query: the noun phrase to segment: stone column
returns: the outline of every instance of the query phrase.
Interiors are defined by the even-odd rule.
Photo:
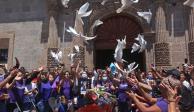
[[[47,22],[48,26],[47,24],[48,28],[48,36],[47,51],[47,66],[50,68],[56,67],[57,65],[56,61],[53,59],[50,53],[51,51],[56,52],[58,51],[59,47],[59,42],[57,22],[58,7],[57,0],[47,0],[47,10],[48,22],[47,20],[48,24]]]
[[[189,55],[189,60],[191,64],[194,64],[194,11],[193,7],[190,11],[189,20],[189,41],[188,45]]]
[[[166,20],[165,16],[166,18],[165,14],[163,6],[162,8],[163,4],[164,3],[160,3],[157,5],[159,5],[157,10],[156,11],[156,16],[155,21],[156,25],[155,23],[156,31],[156,42],[165,42],[167,39],[166,31],[167,33],[166,28]]]
[[[156,24],[155,29],[156,27],[156,42],[154,46],[154,51],[155,57],[154,55],[155,59],[155,65],[158,66],[169,66],[170,64],[170,50],[169,43],[167,41],[168,37],[167,33],[168,34],[166,27],[166,19],[164,7],[164,3],[166,2],[162,1],[157,4],[158,6],[158,7],[156,11],[156,16],[155,20]]]
[[[57,4],[50,4],[53,2],[51,2],[48,7],[49,24],[49,34],[48,43],[48,47],[52,48],[56,48],[60,47],[58,45],[58,39],[59,41],[58,35],[57,22],[56,18],[57,20],[57,14],[58,14],[57,10],[58,12],[58,8]]]

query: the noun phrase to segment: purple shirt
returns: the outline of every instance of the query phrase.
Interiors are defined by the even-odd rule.
[[[156,105],[160,108],[161,112],[168,112],[168,104],[166,100],[163,98],[161,97],[157,99]]]

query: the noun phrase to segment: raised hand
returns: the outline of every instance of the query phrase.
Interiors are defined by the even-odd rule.
[[[137,80],[136,76],[131,76],[133,77],[128,77],[127,79],[130,85],[131,84],[132,86],[137,85],[138,85],[139,81]]]
[[[137,97],[136,96],[131,90],[130,92],[126,92],[127,95],[131,98]]]
[[[43,65],[42,67],[41,65],[38,69],[38,71],[43,71],[44,69]]]
[[[20,72],[16,74],[18,75],[15,77],[15,80],[18,81],[22,79],[24,75]]]
[[[178,98],[180,97],[177,97],[177,87],[174,88],[174,89],[170,86],[163,83],[162,82],[162,87],[164,87],[167,91],[166,90],[167,94],[167,100],[170,102],[174,101],[174,103],[177,99]]]
[[[11,77],[15,77],[17,75],[18,71],[18,69],[13,69],[10,73]]]

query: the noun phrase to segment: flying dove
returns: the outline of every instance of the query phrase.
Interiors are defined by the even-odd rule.
[[[194,0],[188,0],[183,3],[183,4],[187,6],[189,6],[193,8],[194,8]]]
[[[92,10],[91,10],[87,12],[87,11],[89,7],[89,3],[88,2],[86,3],[80,7],[80,8],[76,13],[78,18],[81,22],[83,25],[84,23],[82,19],[82,17],[88,17],[92,12]]]
[[[140,45],[139,45],[136,43],[134,43],[132,47],[131,53],[132,53],[140,49]]]
[[[135,66],[133,66],[137,63],[134,62],[128,65],[128,69],[127,73],[130,73],[136,69],[139,65],[138,64]]]
[[[68,8],[68,4],[70,0],[61,0],[62,4],[65,8]]]
[[[79,53],[79,47],[80,46],[76,45],[74,47],[77,53]]]
[[[56,61],[59,63],[60,63],[60,61],[62,58],[62,51],[57,52],[59,53],[54,53],[53,51],[49,52],[51,53],[51,55],[55,60]]]
[[[76,53],[69,53],[68,56],[72,67],[74,60],[74,56],[75,58]]]
[[[108,2],[108,0],[103,0],[101,3],[101,5],[105,5],[106,2]]]
[[[123,54],[123,50],[126,46],[126,35],[125,38],[121,40],[117,39],[118,44],[117,45],[115,51],[114,57],[116,61],[123,63],[124,62],[128,62],[123,59],[122,58]]]
[[[150,9],[149,10],[148,12],[137,12],[138,15],[143,18],[148,22],[146,23],[150,23],[152,17],[152,13]]]
[[[92,26],[92,30],[93,29],[98,26],[103,24],[103,22],[98,19],[99,20],[96,20]]]
[[[144,36],[139,34],[138,33],[138,37],[134,39],[137,40],[139,42],[140,46],[140,48],[139,53],[143,51],[146,47],[147,43],[144,39]]]
[[[77,37],[81,37],[87,45],[89,43],[86,41],[91,40],[97,37],[95,36],[91,37],[85,36],[81,33],[78,33],[74,28],[70,27],[68,28],[70,29],[65,30],[74,36]]]
[[[128,70],[122,70],[117,63],[114,63],[115,67],[124,74],[128,74],[135,70],[135,68],[136,70],[139,65],[138,64],[135,66],[133,66],[137,63],[134,62],[128,65]]]
[[[121,2],[122,6],[115,11],[118,13],[120,13],[124,10],[131,6],[132,4],[137,3],[140,1],[138,0],[121,0]]]
[[[115,67],[119,70],[119,71],[124,72],[120,67],[118,64],[119,63],[114,62]]]

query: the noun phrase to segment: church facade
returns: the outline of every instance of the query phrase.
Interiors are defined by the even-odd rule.
[[[91,69],[94,67],[108,66],[113,60],[113,54],[117,43],[116,39],[120,39],[126,36],[127,40],[127,46],[124,52],[124,57],[127,61],[131,62],[135,61],[140,64],[141,69],[148,70],[149,64],[155,64],[156,66],[169,67],[176,67],[181,64],[182,64],[186,58],[192,64],[194,64],[194,9],[183,5],[184,1],[176,0],[140,0],[139,3],[133,5],[121,13],[117,14],[116,11],[121,5],[119,0],[110,0],[105,5],[101,5],[101,0],[70,0],[67,8],[63,6],[60,0],[0,0],[0,7],[0,63],[7,63],[10,68],[14,63],[14,57],[18,58],[22,66],[29,70],[36,68],[41,65],[46,65],[52,68],[55,64],[50,54],[50,50],[54,51],[61,50],[63,54],[63,61],[68,69],[70,63],[67,54],[75,52],[74,45],[80,45],[80,54],[74,58],[82,60],[82,66],[87,66]],[[130,54],[131,47],[134,42],[137,42],[133,39],[136,38],[138,34],[143,34],[145,39],[147,42],[147,49],[142,53],[138,53]],[[91,15],[83,19],[84,25],[77,20],[76,11],[86,2],[91,3],[89,8],[93,10]],[[97,36],[95,39],[88,42],[89,44],[84,43],[82,39],[74,37],[64,30],[70,26],[74,27],[78,31],[88,36]],[[147,11],[150,9],[152,13],[151,23],[147,23],[145,19],[137,15],[137,11]],[[104,22],[103,24],[95,28],[92,27],[93,23],[98,19]]]

